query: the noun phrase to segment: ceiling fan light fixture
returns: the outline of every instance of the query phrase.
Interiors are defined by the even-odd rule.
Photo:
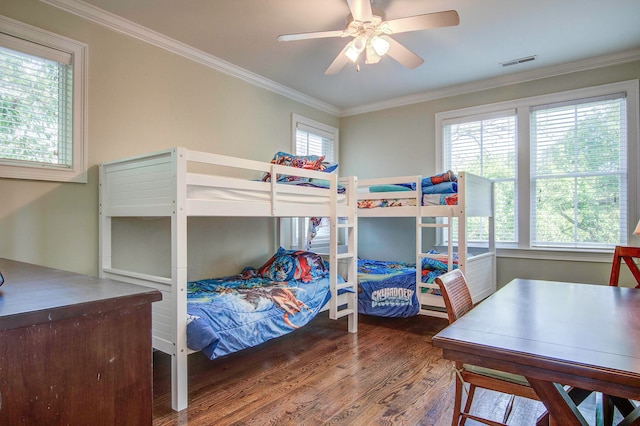
[[[366,55],[365,65],[366,64],[374,64],[378,63],[381,59],[381,56],[375,51],[374,47],[370,44],[368,44],[365,51]]]
[[[370,41],[370,45],[375,52],[379,56],[384,56],[388,52],[390,47],[390,43],[381,36],[373,36]]]
[[[344,53],[351,61],[355,63],[367,44],[366,36],[360,35],[357,37],[348,44],[347,48]]]
[[[325,75],[337,74],[350,61],[356,64],[359,71],[360,58],[364,50],[364,63],[371,64],[380,62],[382,56],[387,55],[408,69],[412,70],[424,63],[424,60],[390,36],[396,34],[459,25],[459,14],[454,10],[430,13],[387,20],[384,11],[372,7],[372,0],[347,0],[348,5],[351,13],[347,16],[346,27],[342,30],[319,31],[306,33],[288,34],[278,36],[278,41],[288,41],[323,38],[346,37],[354,37],[344,47],[325,71]]]
[[[350,60],[355,63],[360,55],[361,51],[357,49],[354,45],[354,41],[350,42],[346,49],[344,53],[349,59]]]

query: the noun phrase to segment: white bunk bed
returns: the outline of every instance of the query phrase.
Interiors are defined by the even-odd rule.
[[[448,270],[453,268],[453,252],[458,251],[458,266],[466,276],[474,304],[492,294],[496,289],[493,190],[492,181],[466,172],[459,172],[458,177],[457,205],[422,205],[421,176],[411,176],[370,179],[359,179],[358,184],[358,200],[365,203],[380,199],[399,200],[398,204],[408,204],[410,200],[412,205],[399,205],[391,207],[358,208],[358,217],[416,217],[416,265],[421,265],[422,258],[434,256],[422,251],[422,229],[428,227],[444,228],[448,230]],[[416,269],[416,291],[420,305],[419,314],[448,318],[441,295],[433,294],[432,289],[437,289],[437,284],[421,283],[421,267]],[[489,242],[484,253],[469,256],[466,228],[467,221],[471,217],[488,217]],[[399,185],[397,184],[415,183],[415,189],[402,192],[369,192],[369,188],[376,186]],[[457,218],[458,243],[456,251],[452,243],[452,230],[453,218]],[[422,218],[439,218],[433,223],[424,223]]]
[[[356,211],[356,177],[339,179],[333,174],[195,151],[179,147],[162,151],[100,164],[100,225],[100,276],[159,289],[164,300],[153,304],[153,322],[152,339],[154,348],[172,356],[172,409],[179,411],[187,407],[187,356],[191,351],[186,344],[187,306],[187,225],[189,217],[235,216],[252,217],[329,217],[331,225],[329,254],[331,299],[328,304],[329,316],[333,319],[348,316],[348,332],[357,333]],[[160,217],[171,218],[171,272],[169,277],[117,269],[112,266],[112,217]],[[248,172],[259,179],[261,174],[298,176],[329,181],[329,188],[305,187],[279,183],[275,178],[266,183],[239,176]],[[348,251],[338,253],[338,229],[344,229]],[[338,265],[346,283],[338,283]],[[338,182],[346,188],[345,194],[338,194]]]

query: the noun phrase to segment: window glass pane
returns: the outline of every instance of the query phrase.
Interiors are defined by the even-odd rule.
[[[509,243],[513,243],[517,242],[516,232],[518,225],[517,218],[516,187],[516,183],[515,179],[494,180],[494,201],[496,208],[496,216],[494,224],[496,242]]]
[[[594,250],[610,249],[617,245],[628,245],[632,226],[636,223],[638,196],[634,190],[637,179],[637,151],[638,84],[635,80],[582,89],[437,114],[436,119],[442,131],[443,167],[457,171],[466,171],[494,179],[496,244],[503,248],[548,248]],[[473,221],[474,230],[468,229],[470,241],[482,237],[482,226]],[[518,177],[527,174],[527,180],[517,181]],[[627,118],[635,121],[628,125]]]
[[[470,117],[468,122],[445,123],[443,127],[443,134],[445,153],[445,168],[458,172],[463,171],[496,180],[495,189],[495,208],[496,212],[495,229],[496,242],[507,243],[512,243],[516,241],[517,224],[516,219],[516,128],[515,113],[513,112],[505,116],[482,119]],[[467,223],[468,236],[469,242],[488,240],[488,232],[486,223],[480,218],[470,218]]]
[[[314,155],[325,156],[325,161],[334,161],[333,140],[311,132],[299,129],[296,129],[296,155]]]
[[[538,247],[603,248],[626,243],[627,222],[626,208],[627,204],[626,111],[624,96],[618,94],[617,98],[576,101],[571,104],[553,105],[542,108],[533,108],[531,115],[531,246]]]
[[[45,164],[50,167],[69,167],[73,164],[72,153],[72,69],[70,65],[0,47],[0,157],[5,160]]]

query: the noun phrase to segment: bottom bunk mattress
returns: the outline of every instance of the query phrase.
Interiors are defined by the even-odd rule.
[[[187,333],[187,345],[191,350],[201,351],[208,357],[212,359],[256,345],[291,332],[312,320],[330,298],[328,267],[318,255],[309,252],[280,250],[260,269],[246,268],[242,274],[189,282],[187,309],[188,316]],[[338,282],[345,282],[339,276]]]
[[[416,291],[416,272],[414,263],[358,259],[358,310],[360,314],[388,317],[407,317],[417,315],[420,310],[420,305]],[[441,254],[434,251],[429,251],[435,257],[422,259],[421,282],[426,283],[432,283],[436,277],[448,271],[447,254]],[[453,257],[453,269],[457,269],[457,256]],[[440,295],[439,290],[431,289],[432,294]]]

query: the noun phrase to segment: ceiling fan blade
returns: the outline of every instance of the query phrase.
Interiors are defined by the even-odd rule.
[[[338,54],[332,63],[327,69],[324,74],[329,75],[337,74],[350,60],[345,54],[346,50],[348,49],[349,45],[347,44],[343,50]]]
[[[459,14],[454,10],[432,13],[397,19],[386,21],[386,24],[392,33],[399,33],[442,27],[453,26],[459,25]]]
[[[369,0],[347,0],[352,16],[355,21],[366,22],[370,22],[372,19],[372,8]]]
[[[413,69],[421,65],[424,61],[424,60],[404,46],[390,37],[386,36],[384,38],[389,42],[390,46],[387,54],[394,59],[409,69]]]
[[[335,30],[331,31],[313,32],[282,35],[278,36],[278,41],[290,41],[311,39],[324,38],[337,37],[341,37],[345,36],[344,30]]]

